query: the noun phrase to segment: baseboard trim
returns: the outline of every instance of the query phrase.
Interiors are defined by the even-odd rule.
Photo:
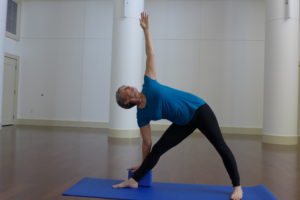
[[[262,142],[265,143],[271,144],[286,145],[297,145],[298,143],[298,137],[300,137],[296,135],[290,136],[275,135],[263,134],[262,138]]]
[[[151,124],[151,130],[154,131],[164,131],[172,124]]]
[[[109,128],[108,123],[109,122],[99,122],[77,121],[55,120],[50,120],[30,119],[17,119],[16,122],[17,125],[23,125],[44,126],[48,126],[69,127],[74,127],[95,128],[102,128],[107,129]],[[261,129],[259,128],[252,128],[230,127],[221,127],[221,130],[223,134],[233,134],[254,135],[261,135]],[[109,136],[112,137],[138,137],[139,133],[139,130],[128,130],[110,129],[109,132]],[[152,131],[160,131],[162,132],[166,130],[170,125],[171,124],[151,124],[151,127]],[[198,129],[194,132],[199,132]]]
[[[140,137],[140,133],[139,129],[127,130],[110,129],[108,129],[108,137],[115,138],[138,138]]]
[[[286,136],[278,135],[262,134],[262,128],[252,128],[230,127],[221,127],[222,134],[252,135],[262,135],[262,139],[263,143],[275,144],[288,145],[294,145],[298,144],[298,137],[300,137],[300,129],[297,136]],[[70,127],[96,128],[108,129],[109,127],[107,122],[99,122],[77,121],[55,120],[50,120],[28,119],[16,119],[16,125],[22,125],[43,126],[47,126]],[[136,138],[140,137],[139,129],[130,130],[126,130],[110,129],[108,131],[108,136],[112,138]],[[152,124],[151,127],[152,131],[162,132],[157,134],[162,134],[171,124]],[[198,128],[195,132],[199,132]]]
[[[16,121],[16,125],[24,125],[43,126],[49,126],[68,127],[74,127],[93,128],[108,128],[108,123],[104,122],[92,122],[78,121],[74,121],[56,120],[48,120],[30,119],[17,119]]]
[[[224,134],[235,134],[252,135],[261,135],[262,129],[260,128],[250,128],[232,127],[221,127],[221,132]],[[170,125],[168,124],[152,124],[151,127],[152,130],[155,131],[163,131],[167,129]],[[195,131],[196,132],[200,132],[197,128]]]
[[[260,128],[250,128],[234,127],[221,127],[221,130],[223,134],[234,134],[251,135],[261,135],[262,133],[262,129]]]

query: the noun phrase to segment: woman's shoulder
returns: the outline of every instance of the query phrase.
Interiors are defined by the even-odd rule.
[[[159,84],[157,80],[150,77],[146,75],[144,75],[144,84]]]

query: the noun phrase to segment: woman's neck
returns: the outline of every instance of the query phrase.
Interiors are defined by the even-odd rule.
[[[145,107],[146,105],[146,98],[144,94],[140,93],[140,101],[137,105],[137,107],[141,109]]]

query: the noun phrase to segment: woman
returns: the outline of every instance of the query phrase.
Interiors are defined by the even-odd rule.
[[[213,112],[204,100],[192,94],[171,88],[163,85],[157,82],[153,47],[150,35],[149,28],[148,16],[144,11],[141,15],[140,24],[144,32],[147,59],[146,60],[146,67],[142,92],[139,92],[135,87],[125,86],[120,87],[116,93],[116,99],[118,104],[122,107],[128,109],[137,106],[137,119],[143,141],[142,145],[143,157],[143,161],[140,167],[134,167],[135,172],[131,178],[119,184],[113,185],[114,188],[120,188],[124,187],[137,188],[139,180],[150,170],[156,165],[161,155],[184,140],[188,136],[197,128],[204,134],[220,155],[232,182],[233,187],[233,191],[230,198],[234,200],[240,200],[243,196],[243,192],[240,183],[239,175],[235,159],[231,151],[226,144],[221,133],[217,120]],[[152,142],[151,137],[150,120],[168,119],[173,122],[154,146],[151,151]]]

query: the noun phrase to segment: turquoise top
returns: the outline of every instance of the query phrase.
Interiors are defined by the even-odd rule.
[[[163,85],[147,76],[144,76],[144,83],[143,87],[142,92],[146,97],[146,105],[143,109],[137,108],[137,120],[139,127],[142,127],[149,124],[151,120],[155,120],[166,119],[176,124],[181,125],[185,125],[190,122],[198,108],[206,103],[204,100],[190,93],[174,89],[170,87]]]

